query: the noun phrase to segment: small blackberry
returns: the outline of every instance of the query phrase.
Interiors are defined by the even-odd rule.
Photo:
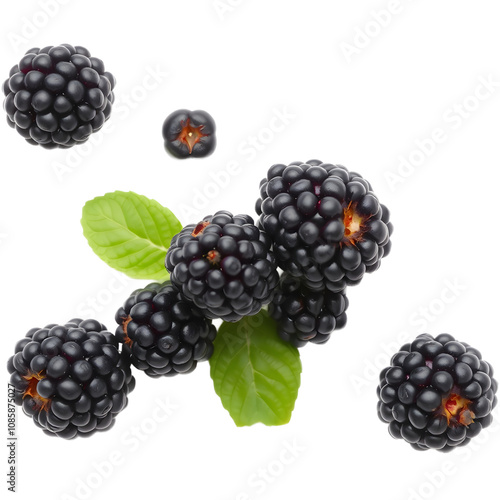
[[[260,197],[256,204],[256,210],[260,217],[259,224],[273,240],[273,248],[278,266],[292,275],[305,278],[310,289],[322,289],[325,285],[330,291],[338,292],[346,286],[358,284],[365,273],[370,273],[378,269],[381,259],[389,253],[391,245],[390,238],[392,231],[388,209],[381,204],[373,192],[370,184],[357,173],[348,171],[345,167],[312,160],[306,163],[294,162],[288,166],[281,164],[273,165],[260,185]]]
[[[86,48],[79,46],[74,47],[68,44],[63,44],[58,46],[49,46],[41,49],[35,48],[28,50],[19,63],[11,69],[9,78],[5,82],[3,88],[5,96],[4,107],[7,113],[7,121],[28,143],[49,149],[56,148],[66,148],[85,142],[91,134],[101,128],[110,115],[114,98],[113,90],[115,83],[113,75],[105,70],[103,61],[91,55]]]
[[[216,145],[216,137],[215,133],[216,127],[215,122],[211,116],[206,112],[201,110],[191,111],[184,109],[172,112],[164,121],[162,131],[166,151],[176,158],[183,159],[191,157],[195,157],[199,158],[208,156],[214,152]]]
[[[326,289],[321,291],[315,291],[308,289],[303,282],[287,273],[283,273],[272,301],[269,305],[269,313],[278,323],[278,333],[281,338],[300,348],[309,342],[320,344],[327,342],[332,332],[345,326],[347,319],[346,313],[349,303],[345,292],[332,292]]]
[[[271,242],[269,236],[255,226],[252,218],[248,215],[233,215],[227,211],[219,211],[215,215],[205,217],[201,222],[187,226],[173,238],[166,256],[166,266],[171,275],[171,279],[181,290],[183,294],[202,310],[209,319],[220,318],[226,321],[235,322],[245,316],[256,314],[263,306],[269,303],[279,278],[274,257],[270,250]]]
[[[436,449],[446,452],[467,444],[483,429],[492,423],[492,410],[497,404],[497,385],[492,366],[483,360],[479,351],[465,343],[456,341],[450,334],[440,334],[435,339],[430,335],[424,334],[419,336],[411,343],[406,344],[392,357],[391,364],[380,373],[380,384],[376,390],[379,398],[378,413],[381,420],[389,424],[389,432],[395,439],[403,439],[419,450]]]
[[[151,377],[172,376],[181,373],[189,373],[195,369],[198,361],[208,360],[213,352],[213,341],[216,335],[216,330],[211,321],[205,318],[201,312],[182,296],[176,286],[168,281],[162,284],[152,282],[146,288],[133,292],[116,314],[115,319],[119,325],[116,330],[118,341],[128,347],[131,354],[131,363]]]
[[[45,433],[69,439],[79,436],[89,436],[95,432],[111,428],[115,418],[128,404],[127,394],[133,390],[135,382],[125,357],[119,352],[117,339],[99,321],[74,319],[64,325],[49,324],[44,328],[33,328],[16,344],[15,353],[8,361],[7,368],[11,375],[10,382],[15,388],[16,404],[22,406],[24,413],[31,417],[36,425],[43,429]]]

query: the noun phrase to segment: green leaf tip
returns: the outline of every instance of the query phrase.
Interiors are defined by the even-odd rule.
[[[95,198],[87,202],[83,207],[81,223],[84,235],[93,251],[105,262],[111,267],[124,273],[131,278],[164,281],[169,277],[164,265],[165,257],[172,238],[176,234],[182,229],[182,225],[171,211],[154,200],[132,192],[115,191]]]
[[[297,349],[279,338],[276,329],[276,322],[262,309],[257,315],[244,318],[236,323],[223,323],[214,342],[214,352],[210,360],[210,373],[213,380],[215,390],[221,399],[223,406],[228,412],[237,426],[249,426],[259,422],[269,426],[287,424],[290,420],[300,384],[301,366],[299,353]]]

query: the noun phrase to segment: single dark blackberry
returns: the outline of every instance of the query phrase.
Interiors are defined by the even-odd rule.
[[[135,383],[127,358],[121,355],[116,337],[106,330],[105,326],[95,320],[74,319],[64,325],[49,324],[44,328],[33,328],[16,344],[15,353],[8,361],[7,367],[11,375],[10,382],[15,388],[16,402],[38,427],[42,428],[46,434],[72,439],[77,436],[89,436],[95,432],[109,429],[114,424],[115,418],[128,404],[127,394],[133,390]]]
[[[56,148],[66,148],[85,142],[93,132],[98,131],[109,117],[114,99],[113,89],[115,85],[115,79],[112,74],[106,71],[102,60],[92,56],[85,47],[63,44],[58,46],[49,46],[41,49],[35,48],[28,50],[19,63],[11,69],[9,78],[5,82],[3,88],[5,96],[4,107],[7,113],[7,121],[28,143],[49,149]]]
[[[211,116],[206,112],[201,110],[191,111],[184,109],[172,112],[164,121],[162,131],[166,151],[176,158],[183,159],[191,157],[195,157],[199,158],[208,156],[214,152],[216,145],[216,137],[215,133],[216,127],[215,122]]]
[[[168,281],[162,284],[152,282],[146,288],[133,292],[116,314],[115,319],[119,325],[116,330],[118,341],[124,344],[130,351],[132,364],[152,377],[169,376],[192,372],[196,367],[198,361],[208,360],[213,352],[213,341],[216,335],[216,328],[196,307],[182,296],[176,286]]]
[[[270,250],[271,242],[270,237],[255,226],[252,218],[248,215],[233,215],[227,211],[219,211],[215,215],[205,217],[200,223],[188,225],[172,239],[165,261],[167,269],[171,274],[171,279],[181,290],[183,294],[202,310],[209,319],[220,318],[226,321],[235,322],[245,316],[257,314],[262,307],[269,303],[279,278],[274,257]]]
[[[327,342],[332,332],[344,327],[347,321],[346,311],[349,303],[345,292],[332,292],[326,289],[319,291],[310,290],[300,278],[296,278],[285,272],[281,277],[273,299],[269,306],[269,313],[278,323],[278,334],[284,340],[289,342],[296,347],[302,347],[309,342],[320,344]]]
[[[492,422],[492,410],[497,404],[497,381],[493,378],[494,372],[492,366],[482,359],[481,353],[476,349],[463,342],[458,342],[450,334],[440,334],[435,339],[430,335],[424,334],[419,336],[411,343],[406,344],[392,357],[391,364],[380,373],[380,384],[376,390],[379,398],[378,413],[381,420],[389,424],[389,432],[395,439],[403,439],[419,450],[436,449],[446,452],[467,444]]]
[[[393,228],[389,220],[389,211],[378,199],[373,192],[370,184],[357,173],[348,171],[344,166],[324,163],[317,160],[311,160],[306,163],[294,162],[288,166],[281,164],[273,165],[260,185],[260,197],[256,204],[256,210],[260,217],[259,224],[273,240],[273,248],[278,266],[296,277],[304,277],[310,289],[321,289],[325,287],[337,293],[346,286],[358,284],[365,273],[370,273],[379,268],[381,259],[389,253],[391,246],[390,237]]]

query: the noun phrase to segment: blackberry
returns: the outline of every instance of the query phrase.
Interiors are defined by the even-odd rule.
[[[436,449],[446,452],[467,444],[492,422],[492,410],[497,404],[497,381],[493,378],[494,372],[492,366],[483,360],[479,351],[463,342],[458,342],[450,334],[440,334],[435,339],[430,335],[424,334],[419,336],[411,343],[406,344],[392,357],[391,364],[380,373],[380,384],[377,389],[379,399],[378,406],[378,413],[381,420],[389,424],[389,432],[395,439],[403,439],[419,450]]]
[[[114,99],[113,89],[115,84],[115,79],[112,74],[106,71],[103,61],[95,57],[84,47],[63,44],[58,46],[49,46],[41,49],[35,48],[28,50],[19,63],[11,69],[9,78],[5,82],[3,88],[5,96],[4,107],[7,113],[7,121],[28,143],[49,149],[56,148],[66,148],[85,142],[93,132],[98,131],[109,117]]]
[[[346,313],[349,303],[345,292],[332,292],[326,289],[321,291],[310,290],[300,279],[294,277],[287,273],[283,273],[272,301],[269,306],[269,313],[278,323],[278,334],[284,340],[289,342],[296,347],[301,347],[310,342],[317,344],[321,344],[328,341],[332,332],[345,326],[347,319]]]
[[[205,318],[201,312],[182,296],[176,286],[168,281],[162,284],[152,282],[146,288],[133,292],[116,314],[115,319],[119,325],[116,330],[118,341],[124,344],[131,354],[131,363],[151,377],[172,376],[181,373],[189,373],[195,369],[198,361],[208,360],[213,352],[213,341],[216,335],[216,330],[211,321]]]
[[[321,289],[325,287],[337,293],[347,285],[357,285],[365,273],[370,273],[379,268],[381,259],[389,253],[391,246],[390,236],[393,228],[389,220],[389,210],[381,204],[373,192],[370,184],[358,173],[350,172],[343,166],[323,163],[318,160],[311,160],[306,163],[294,162],[289,165],[275,164],[269,170],[267,176],[260,184],[260,196],[256,204],[256,210],[260,217],[259,224],[273,239],[273,248],[278,266],[296,277],[304,277],[310,289]]]
[[[165,261],[167,269],[171,274],[171,281],[181,289],[183,295],[201,309],[208,318],[221,318],[226,321],[235,322],[245,316],[257,314],[262,307],[269,303],[279,278],[274,257],[270,250],[271,241],[268,235],[255,226],[252,218],[248,215],[233,215],[227,211],[219,211],[215,215],[205,217],[200,223],[188,225],[172,239]]]
[[[162,130],[165,148],[168,153],[177,158],[182,159],[190,157],[204,157],[212,154],[216,146],[216,139],[215,132],[216,126],[214,120],[207,112],[199,110],[191,111],[185,109],[181,109],[172,113],[165,119]]]
[[[126,357],[121,355],[116,337],[106,330],[105,326],[95,320],[74,319],[64,325],[50,324],[43,328],[33,328],[16,345],[14,355],[10,357],[7,366],[11,375],[10,382],[15,388],[16,404],[22,406],[24,413],[31,417],[36,425],[44,430],[46,434],[71,439],[77,436],[89,436],[95,432],[110,429],[114,423],[115,418],[128,404],[127,394],[132,391],[135,385]]]

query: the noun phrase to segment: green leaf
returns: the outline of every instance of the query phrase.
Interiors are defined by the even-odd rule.
[[[291,417],[300,384],[301,364],[298,350],[278,337],[275,322],[264,309],[259,314],[245,318],[235,323],[223,323],[219,329],[214,345],[214,353],[210,359],[211,373],[215,390],[221,399],[223,406],[229,413],[237,426],[245,426],[260,422],[266,425],[282,425],[288,423]]]
[[[162,281],[168,279],[168,273],[165,268],[164,262],[172,237],[183,228],[172,212],[155,201],[132,192],[115,191],[93,199],[85,204],[81,221],[84,235],[93,251],[105,262],[111,267],[124,273],[133,278],[156,280]]]

